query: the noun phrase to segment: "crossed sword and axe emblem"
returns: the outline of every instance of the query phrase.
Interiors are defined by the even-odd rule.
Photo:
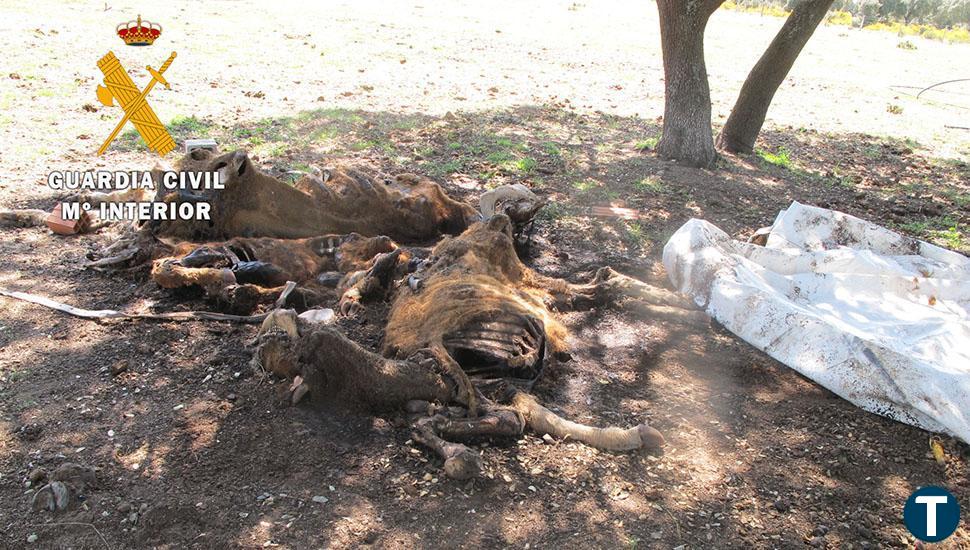
[[[98,100],[105,106],[112,106],[116,99],[124,111],[124,116],[98,150],[98,155],[102,155],[127,122],[131,119],[136,129],[150,149],[162,156],[175,149],[175,142],[145,99],[157,82],[170,89],[170,85],[163,75],[175,59],[177,53],[173,52],[157,71],[148,65],[146,68],[153,78],[143,90],[139,90],[112,51],[98,61],[98,66],[104,75],[104,86],[99,85],[96,91]]]

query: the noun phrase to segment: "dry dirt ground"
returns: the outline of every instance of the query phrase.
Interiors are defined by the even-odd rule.
[[[3,298],[0,312],[0,547],[18,548],[437,547],[865,548],[914,546],[901,521],[902,504],[913,488],[930,483],[947,487],[970,509],[970,448],[945,437],[946,463],[927,457],[928,433],[860,411],[717,327],[688,331],[605,309],[568,315],[574,359],[536,385],[538,397],[566,415],[589,422],[633,423],[646,418],[669,438],[663,455],[608,454],[569,442],[547,443],[533,436],[484,448],[485,477],[461,484],[445,479],[435,458],[411,443],[398,418],[276,405],[277,384],[247,367],[254,327],[216,323],[99,323],[80,320]],[[212,136],[228,148],[245,147],[277,177],[341,159],[427,174],[467,201],[500,182],[522,182],[554,201],[543,213],[528,264],[548,274],[579,280],[602,264],[663,285],[659,255],[666,238],[689,217],[704,217],[743,239],[793,200],[840,209],[967,253],[970,133],[949,126],[970,126],[967,92],[951,86],[916,102],[910,89],[963,75],[970,48],[912,39],[917,50],[899,49],[896,36],[828,27],[819,30],[776,98],[758,155],[724,158],[715,172],[686,169],[652,155],[662,111],[662,76],[655,9],[652,3],[544,3],[540,5],[418,2],[259,6],[233,2],[146,6],[0,2],[0,105],[0,206],[51,208],[57,195],[42,185],[49,170],[146,169],[156,161],[129,129],[103,158],[92,154],[121,114],[96,102],[97,59],[113,49],[139,85],[172,49],[179,54],[168,74],[173,89],[156,88],[148,99],[177,138]],[[144,271],[107,275],[81,269],[85,254],[110,241],[112,230],[65,239],[38,228],[0,232],[0,285],[90,308],[160,311],[209,308],[198,294],[165,292],[146,282]],[[716,13],[707,32],[715,121],[723,120],[745,74],[782,21],[748,14]],[[96,467],[99,481],[77,509],[57,515],[30,512],[29,471],[69,462]],[[114,25],[139,13],[164,25],[164,36],[151,48],[126,48],[113,34]],[[379,347],[381,309],[341,323],[349,335],[371,348]],[[593,205],[625,206],[644,213],[636,222],[591,217]],[[965,525],[942,548],[970,547]]]

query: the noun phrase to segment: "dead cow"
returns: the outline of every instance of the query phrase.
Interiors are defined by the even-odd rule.
[[[301,285],[289,299],[301,308],[311,307],[324,300],[328,289],[336,287],[342,293],[354,284],[346,274],[370,268],[376,255],[397,250],[397,245],[387,237],[366,237],[353,233],[346,235],[330,235],[305,239],[235,238],[228,241],[200,244],[179,242],[163,257],[152,261],[151,278],[163,288],[200,287],[232,313],[249,314],[258,304],[274,302],[288,280]]]
[[[589,284],[577,285],[539,275],[522,264],[514,252],[511,220],[500,214],[436,245],[429,261],[396,284],[382,355],[366,350],[332,327],[303,323],[292,310],[276,310],[264,322],[257,339],[256,362],[269,371],[293,379],[294,401],[307,393],[317,400],[339,401],[377,411],[398,409],[411,412],[415,439],[431,448],[444,460],[445,471],[454,478],[467,478],[479,473],[479,455],[456,440],[518,436],[524,429],[561,438],[567,437],[607,450],[628,450],[660,447],[664,438],[646,423],[629,428],[596,428],[565,420],[542,406],[526,392],[541,374],[544,366],[565,351],[565,331],[552,310],[632,300],[664,319],[699,321],[707,318],[673,293],[652,287],[604,267]],[[373,285],[386,285],[387,272],[394,267],[375,264],[360,279],[377,278]]]
[[[319,175],[308,175],[291,186],[259,171],[243,150],[216,156],[205,150],[195,150],[179,163],[179,170],[219,172],[224,189],[201,190],[194,192],[186,190],[160,195],[157,200],[180,202],[205,201],[211,203],[211,219],[195,221],[174,220],[157,223],[156,235],[196,241],[226,239],[239,236],[250,237],[302,238],[333,234],[358,233],[367,236],[384,235],[402,242],[419,242],[431,240],[445,233],[459,233],[480,216],[473,207],[452,199],[433,181],[409,173],[390,178],[379,178],[352,167],[342,167],[320,171]],[[156,183],[161,174],[156,172]]]
[[[175,172],[217,172],[224,189],[166,190],[162,183],[165,169],[156,166],[152,174],[157,190],[153,200],[170,203],[209,202],[209,219],[153,220],[129,231],[107,247],[88,266],[96,268],[115,268],[136,265],[173,254],[168,242],[196,242],[221,241],[238,237],[260,237],[294,239],[355,233],[368,237],[385,236],[404,243],[426,243],[445,234],[458,234],[481,216],[474,208],[451,198],[434,181],[407,173],[390,178],[370,174],[354,167],[338,167],[307,175],[291,186],[260,171],[243,150],[219,155],[199,148],[176,162]]]

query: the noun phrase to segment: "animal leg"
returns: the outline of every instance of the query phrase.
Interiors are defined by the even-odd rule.
[[[627,301],[637,309],[650,316],[678,322],[697,323],[706,323],[709,317],[687,299],[667,289],[648,284],[617,272],[608,266],[599,269],[590,283],[584,284],[569,284],[555,292],[557,305],[569,309],[586,309],[600,305]]]
[[[451,379],[443,375],[441,367],[431,354],[419,353],[405,360],[388,359],[367,350],[347,338],[332,326],[309,326],[294,342],[289,329],[271,330],[283,323],[272,323],[257,336],[257,349],[255,361],[271,372],[300,373],[313,399],[329,398],[373,410],[401,410],[408,401],[417,400],[444,403],[455,401],[456,388]],[[279,310],[270,315],[281,315],[296,318],[295,310]]]
[[[516,391],[512,397],[512,406],[524,419],[527,426],[538,434],[548,434],[559,439],[570,438],[600,449],[616,451],[634,450],[643,448],[658,449],[663,445],[664,439],[660,432],[644,423],[628,429],[615,427],[599,428],[588,426],[564,419],[539,404],[534,397],[523,392]]]
[[[163,288],[175,288],[198,285],[205,288],[207,292],[217,293],[227,286],[236,284],[236,277],[229,268],[184,267],[178,260],[171,258],[156,260],[153,264],[151,274],[152,279]]]
[[[361,301],[370,298],[386,293],[402,254],[402,249],[398,248],[390,252],[380,254],[375,257],[371,266],[368,270],[349,274],[340,285],[344,289],[339,304],[339,310],[342,315],[349,316],[361,310]]]
[[[431,346],[430,351],[438,363],[444,373],[453,380],[456,386],[456,394],[455,399],[466,406],[468,410],[468,415],[473,418],[478,416],[479,406],[479,401],[477,392],[468,375],[440,343]]]
[[[434,419],[426,417],[415,423],[412,438],[416,441],[428,447],[444,460],[444,472],[453,479],[463,480],[478,476],[481,470],[481,460],[479,455],[461,443],[452,443],[443,439],[436,434],[433,425]]]

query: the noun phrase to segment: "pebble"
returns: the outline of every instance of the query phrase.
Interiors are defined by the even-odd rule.
[[[549,434],[543,434],[542,439],[545,443],[549,444],[553,444],[554,442],[554,438]]]
[[[116,510],[120,513],[127,514],[131,511],[132,507],[130,503],[126,501],[122,501],[117,505]]]
[[[776,510],[783,513],[788,512],[791,508],[790,504],[784,499],[779,498],[773,504]]]
[[[127,371],[129,367],[128,361],[124,360],[120,360],[112,365],[110,371],[112,376],[117,376]]]
[[[329,499],[326,497],[321,495],[317,495],[317,496],[312,497],[312,501],[316,503],[322,504],[327,503]]]
[[[27,537],[27,542],[29,543],[33,543],[37,541],[38,540],[38,536],[36,534],[32,534]]]
[[[45,479],[48,477],[48,473],[45,469],[41,468],[35,468],[29,473],[28,478],[32,483],[36,483]]]

